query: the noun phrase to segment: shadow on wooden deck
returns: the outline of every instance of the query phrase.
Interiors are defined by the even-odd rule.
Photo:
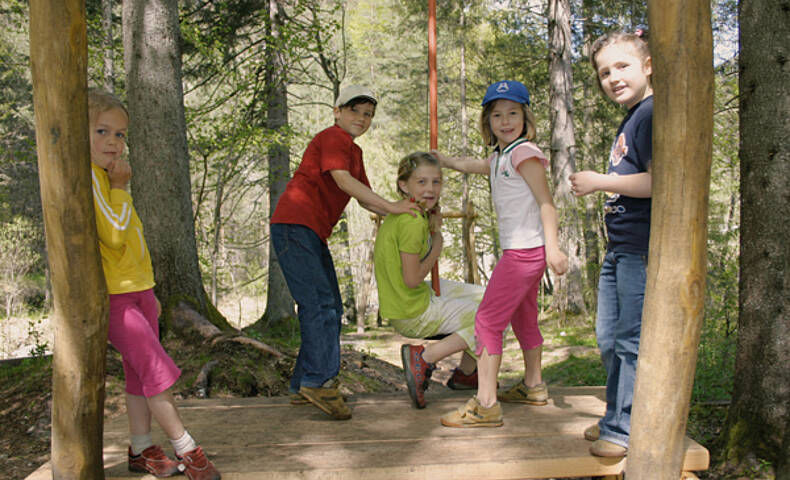
[[[290,406],[286,397],[194,400],[178,402],[186,426],[221,472],[224,480],[395,480],[418,479],[440,480],[553,478],[616,475],[624,470],[625,460],[597,458],[588,453],[589,443],[583,439],[582,431],[602,415],[604,410],[604,387],[558,387],[550,390],[551,399],[547,406],[504,404],[505,426],[497,428],[453,429],[440,426],[439,417],[464,403],[473,392],[427,391],[428,407],[422,410],[413,409],[406,394],[357,395],[348,399],[354,417],[348,421],[335,421],[311,405]],[[127,472],[126,453],[128,441],[126,416],[122,416],[106,422],[104,437],[105,474],[107,479],[154,479]],[[709,461],[708,450],[688,438],[684,471],[707,470]],[[50,466],[46,464],[27,478],[35,480],[52,478]],[[159,429],[154,427],[154,440],[172,454],[170,446]]]

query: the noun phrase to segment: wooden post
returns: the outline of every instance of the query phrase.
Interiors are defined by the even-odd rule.
[[[706,0],[650,0],[649,5],[650,43],[652,57],[654,97],[652,174],[653,178],[651,237],[641,339],[626,474],[628,480],[676,480],[680,478],[684,452],[684,439],[702,322],[706,272],[706,250],[708,199],[712,151],[713,79],[711,16],[710,3]]]
[[[438,88],[437,73],[436,52],[437,48],[436,33],[436,5],[435,0],[429,0],[429,18],[428,29],[429,51],[429,74],[430,144],[430,149],[438,149]],[[431,270],[431,283],[436,296],[440,296],[440,287],[438,263],[438,258],[436,263]]]
[[[108,311],[106,285],[101,267],[92,196],[86,91],[87,85],[87,46],[85,0],[30,0],[30,53],[33,85],[39,172],[48,257],[54,303],[55,336],[54,340],[52,428],[52,470],[54,479],[103,479],[102,442],[105,362]]]

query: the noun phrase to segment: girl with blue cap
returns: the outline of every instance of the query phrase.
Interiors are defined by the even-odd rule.
[[[450,427],[494,427],[503,425],[502,409],[499,401],[546,405],[549,392],[541,376],[542,337],[538,325],[537,297],[539,284],[547,264],[559,276],[567,271],[567,257],[559,248],[557,215],[545,174],[549,161],[533,141],[536,133],[535,118],[530,108],[529,90],[522,83],[508,80],[497,82],[489,86],[483,99],[480,127],[483,140],[495,150],[487,159],[450,157],[434,151],[442,165],[464,172],[490,175],[493,202],[497,214],[502,257],[494,269],[475,319],[476,353],[478,357],[478,394],[458,409],[442,417],[441,424]],[[524,380],[497,396],[497,377],[501,361],[504,331],[510,323],[523,351],[525,370]]]

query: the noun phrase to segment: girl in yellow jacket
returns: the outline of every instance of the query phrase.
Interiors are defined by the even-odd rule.
[[[174,402],[171,389],[181,372],[159,342],[158,317],[162,309],[153,291],[154,279],[150,256],[143,234],[142,224],[133,206],[132,199],[126,189],[131,176],[131,168],[122,155],[125,148],[129,113],[117,97],[103,91],[91,89],[88,94],[93,196],[102,263],[109,294],[110,315],[109,322],[109,341],[122,355],[126,384],[126,400],[130,429],[130,445],[128,453],[129,471],[147,472],[159,477],[166,477],[182,471],[191,480],[219,480],[220,475],[184,427]],[[173,445],[178,460],[168,458],[160,446],[153,444],[151,434],[151,416],[158,422]]]

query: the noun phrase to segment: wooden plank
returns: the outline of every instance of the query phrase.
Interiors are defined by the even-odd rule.
[[[290,406],[285,398],[264,399],[260,398],[192,400],[179,403],[179,409],[189,430],[202,445],[222,473],[224,479],[249,480],[288,480],[339,479],[348,480],[380,478],[400,480],[429,478],[433,480],[557,478],[596,475],[616,475],[624,470],[625,460],[594,457],[588,454],[589,443],[583,439],[582,432],[604,412],[603,388],[599,387],[553,388],[549,405],[542,407],[523,405],[504,405],[505,427],[489,429],[451,429],[439,425],[440,416],[465,402],[471,394],[440,389],[428,392],[428,407],[423,410],[412,409],[406,394],[352,396],[349,401],[354,417],[348,422],[335,422],[312,406]],[[141,478],[126,471],[127,426],[125,416],[109,420],[105,426],[105,473],[107,479],[120,480]],[[689,439],[684,470],[702,470],[708,467],[708,451]],[[155,430],[155,440],[169,447],[159,431]]]

